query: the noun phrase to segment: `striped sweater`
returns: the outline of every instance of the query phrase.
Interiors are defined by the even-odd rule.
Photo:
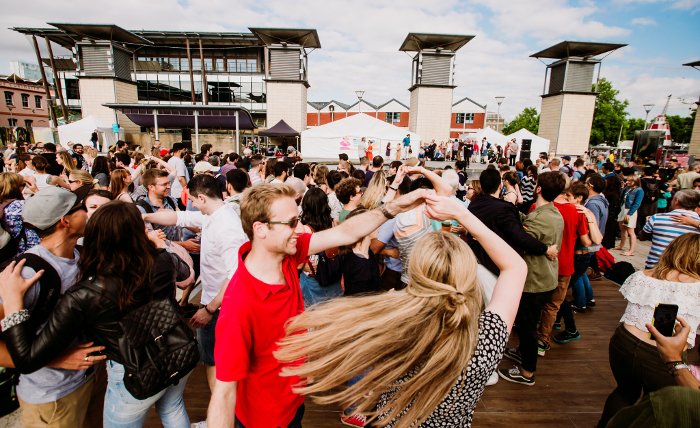
[[[683,214],[690,216],[695,220],[700,221],[700,217],[696,212],[680,209],[671,212],[656,214],[650,217],[643,229],[644,232],[652,234],[652,244],[644,268],[649,269],[655,267],[659,260],[661,255],[668,245],[677,237],[686,233],[700,233],[700,229],[692,226],[679,224],[672,220],[671,216]]]

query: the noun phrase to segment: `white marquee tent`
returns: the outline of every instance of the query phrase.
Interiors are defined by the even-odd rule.
[[[476,133],[470,134],[468,136],[471,140],[476,141],[481,148],[481,143],[484,137],[486,138],[488,142],[492,144],[492,145],[497,144],[502,147],[504,147],[504,144],[510,139],[491,128],[488,127],[477,131]]]
[[[325,158],[337,160],[340,153],[347,153],[350,159],[355,159],[358,155],[357,148],[361,138],[365,137],[367,141],[374,141],[373,148],[374,155],[380,155],[386,158],[386,145],[390,144],[391,150],[391,158],[394,159],[397,144],[401,144],[403,138],[410,133],[412,156],[417,157],[420,143],[420,135],[410,132],[404,127],[398,127],[365,114],[357,114],[320,126],[311,128],[301,133],[301,151],[303,156],[311,158]]]
[[[120,136],[113,132],[111,125],[93,116],[89,116],[78,121],[63,125],[58,126],[59,141],[63,147],[68,148],[68,142],[79,143],[85,146],[91,145],[90,141],[91,135],[96,128],[102,135],[103,146],[107,147],[115,145]],[[120,127],[120,133],[125,132]]]
[[[538,154],[541,152],[549,153],[550,140],[537,136],[524,128],[521,129],[505,137],[508,141],[514,138],[522,150],[522,139],[530,139],[531,141],[530,157],[533,161],[538,158]],[[519,152],[517,159],[519,160],[520,156]]]

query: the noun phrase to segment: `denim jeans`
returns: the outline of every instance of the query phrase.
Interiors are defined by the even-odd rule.
[[[575,271],[570,280],[574,300],[573,301],[574,304],[579,307],[586,307],[586,296],[585,289],[583,282],[579,282],[579,279],[585,275],[587,270],[590,265],[590,261],[592,253],[586,254],[574,254],[574,267]],[[576,284],[580,284],[578,289]],[[591,290],[591,297],[592,295],[592,288]]]
[[[206,366],[215,366],[214,352],[215,346],[215,332],[220,310],[217,309],[208,323],[202,328],[197,328],[197,338],[200,357],[200,362]]]
[[[585,307],[587,302],[593,299],[594,297],[593,291],[588,276],[584,273],[577,281],[576,283],[572,285],[573,299],[573,303],[577,306],[581,307]]]
[[[314,277],[310,277],[304,273],[300,273],[300,286],[305,307],[307,308],[314,304],[319,303],[332,298],[343,296],[341,281],[324,287],[320,286]]]
[[[135,399],[125,387],[123,382],[124,374],[124,367],[120,364],[110,360],[107,364],[108,384],[104,407],[104,428],[130,428],[143,427],[153,403],[165,428],[190,428],[190,423],[182,397],[187,380],[191,373],[180,379],[178,385],[172,385],[154,396],[144,400]]]
[[[303,403],[298,409],[293,420],[287,425],[287,428],[303,428],[301,423],[305,412],[305,406]],[[237,417],[236,418],[236,424],[237,428],[246,428]]]

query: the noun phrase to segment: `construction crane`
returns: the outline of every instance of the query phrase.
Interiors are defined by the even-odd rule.
[[[662,116],[666,116],[668,107],[669,105],[670,100],[672,96],[673,95],[669,95],[667,101],[663,110],[661,114]]]

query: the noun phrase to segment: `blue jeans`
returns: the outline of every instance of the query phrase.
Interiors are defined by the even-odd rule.
[[[297,410],[294,418],[287,426],[287,428],[301,428],[303,424],[301,424],[305,411],[305,406],[303,403]],[[237,417],[236,418],[236,426],[239,428],[246,428]]]
[[[333,298],[342,296],[343,292],[341,282],[339,281],[326,287],[321,287],[315,279],[301,272],[300,277],[300,286],[304,302],[304,306],[307,308],[312,305]]]
[[[572,285],[573,301],[574,304],[579,307],[585,307],[587,302],[593,299],[594,297],[593,291],[587,274],[584,273],[578,280],[575,284]]]
[[[215,346],[215,332],[219,314],[219,309],[214,314],[209,322],[202,328],[197,328],[197,338],[200,357],[200,362],[206,366],[215,366],[214,352]]]
[[[569,284],[573,287],[582,276],[585,276],[586,271],[590,263],[591,253],[585,254],[574,254],[574,274],[571,276]],[[571,303],[565,298],[561,305],[557,315],[557,320],[563,318],[566,326],[566,330],[571,333],[575,333],[577,330],[574,319],[573,312],[571,308]],[[585,307],[585,293],[582,293],[584,301],[583,305],[576,305],[580,307]]]
[[[105,398],[103,422],[105,428],[130,428],[143,427],[153,403],[165,428],[190,428],[190,423],[182,397],[189,374],[180,379],[178,385],[172,385],[154,396],[144,400],[135,399],[125,387],[123,382],[124,374],[124,366],[111,360],[107,362],[108,386]]]

